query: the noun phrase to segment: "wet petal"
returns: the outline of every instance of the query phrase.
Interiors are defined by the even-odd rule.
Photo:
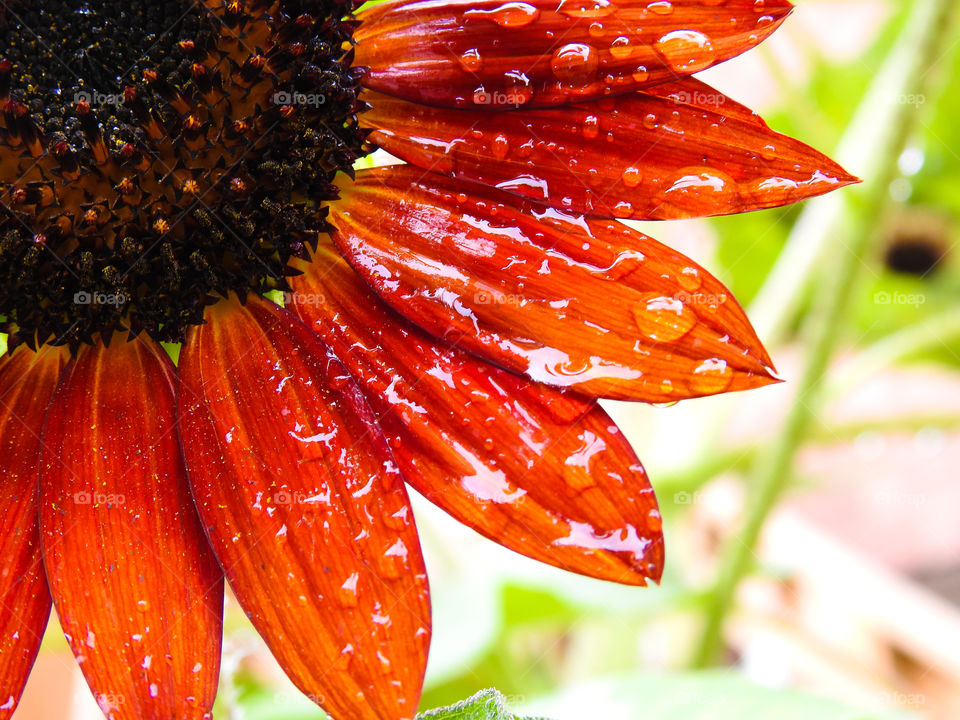
[[[582,101],[651,86],[700,71],[735,56],[765,40],[792,10],[787,0],[665,0],[658,2],[643,0],[455,0],[441,3],[430,0],[393,0],[359,14],[363,22],[357,33],[356,65],[371,68],[363,84],[369,88],[417,102],[441,106],[495,110],[523,105],[540,107]]]
[[[433,108],[369,92],[365,98],[374,108],[360,118],[365,125],[375,129],[370,139],[394,155],[425,169],[497,187],[566,210],[601,216],[646,220],[718,215],[783,205],[834,190],[855,180],[827,157],[800,142],[770,130],[759,118],[718,91],[694,79],[685,79],[654,90],[656,94],[638,93],[562,108],[493,113]]]
[[[540,382],[573,388],[593,396],[663,402],[770,384],[770,360],[738,304],[722,284],[689,259],[618,222],[589,220],[531,206],[514,207],[510,196],[474,185],[475,196],[467,196],[463,184],[404,165],[358,173],[357,182],[344,188],[342,200],[331,207],[335,241],[352,265],[389,304],[427,331]]]
[[[0,720],[11,717],[33,664],[46,626],[51,602],[41,558],[36,490],[40,464],[41,434],[49,402],[54,392],[65,357],[62,349],[46,348],[38,354],[23,346],[0,361],[0,466],[4,469],[0,485],[0,555],[3,565],[0,575]]]
[[[368,720],[411,718],[417,707],[425,665],[430,623],[426,575],[405,489],[387,445],[355,383],[325,345],[289,313],[265,301],[251,299],[245,307],[223,300],[210,311],[207,325],[192,329],[182,354],[180,407],[187,439],[184,449],[200,514],[238,600],[289,676],[303,692],[336,717]]]
[[[624,583],[643,584],[647,578],[660,579],[664,554],[660,518],[651,486],[631,447],[605,412],[595,403],[523,379],[436,340],[410,324],[380,302],[342,258],[328,247],[322,247],[305,275],[293,279],[292,310],[333,347],[359,383],[377,415],[405,480],[451,515],[495,541],[535,559],[590,576]]]
[[[219,670],[223,584],[221,573],[205,539],[191,499],[177,437],[172,364],[160,348],[143,337],[129,342],[115,336],[110,347],[84,345],[66,369],[51,408],[45,430],[41,486],[41,527],[44,558],[57,613],[72,650],[102,710],[110,718],[210,718]]]

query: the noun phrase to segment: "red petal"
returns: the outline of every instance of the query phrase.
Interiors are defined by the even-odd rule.
[[[58,615],[72,650],[104,713],[111,718],[207,718],[214,701],[219,668],[223,579],[201,530],[190,495],[177,437],[172,364],[160,348],[142,337],[127,343],[116,337],[108,349],[101,344],[83,347],[65,371],[51,408],[45,430],[41,488],[41,530],[45,563]]]
[[[368,720],[411,718],[416,711],[425,665],[430,623],[426,576],[406,492],[389,450],[355,383],[322,342],[288,312],[259,299],[241,307],[235,302],[221,302],[208,314],[208,323],[191,331],[181,357],[181,410],[184,415],[185,452],[201,517],[237,598],[290,677],[300,689],[336,717]]]
[[[307,274],[293,279],[292,309],[334,348],[363,389],[379,419],[405,479],[423,495],[461,521],[495,541],[538,560],[579,573],[624,583],[644,584],[646,578],[660,579],[664,548],[656,499],[637,457],[608,415],[596,404],[523,379],[488,364],[463,351],[438,342],[384,306],[347,264],[329,248],[321,248]]]
[[[417,102],[450,107],[475,107],[492,110],[523,104],[540,107],[593,99],[655,85],[700,71],[735,56],[760,43],[776,29],[793,7],[785,0],[767,0],[761,5],[752,0],[675,0],[659,2],[644,0],[524,0],[515,3],[502,0],[396,0],[378,5],[359,15],[363,22],[357,33],[356,64],[371,68],[363,84],[370,88]]]
[[[530,206],[512,207],[510,196],[474,185],[476,198],[460,193],[464,183],[424,173],[406,165],[359,173],[357,182],[344,187],[341,201],[332,207],[335,240],[353,266],[387,302],[424,329],[537,381],[572,388],[594,396],[662,402],[760,386],[770,382],[769,359],[740,307],[722,284],[689,259],[616,221],[592,221]]]
[[[0,464],[3,468],[3,478],[0,484],[0,556],[4,565],[0,575],[0,720],[11,717],[33,664],[46,626],[51,602],[41,559],[36,491],[41,445],[40,437],[49,402],[55,391],[59,374],[65,360],[63,350],[47,348],[38,354],[23,347],[0,361]]]
[[[425,169],[490,185],[564,209],[601,216],[640,219],[662,219],[728,214],[791,203],[847,185],[855,179],[827,157],[800,142],[770,130],[758,117],[698,80],[686,79],[655,89],[664,96],[638,93],[562,108],[495,113],[432,108],[370,92],[364,97],[374,108],[360,117],[365,125],[376,129],[370,139],[392,154]]]

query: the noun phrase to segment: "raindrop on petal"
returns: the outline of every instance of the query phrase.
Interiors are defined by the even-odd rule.
[[[733,378],[733,371],[723,359],[711,358],[700,363],[695,367],[689,381],[691,388],[698,392],[711,394],[722,392],[730,386]]]
[[[679,72],[692,73],[705,69],[713,64],[715,59],[715,50],[709,38],[701,32],[693,30],[676,30],[663,35],[657,42],[655,47],[673,69]]]
[[[464,13],[464,19],[485,18],[503,27],[516,28],[528,25],[539,17],[539,10],[531,4],[523,2],[508,2],[496,8],[488,10],[474,9]]]
[[[643,335],[652,340],[663,342],[674,342],[679,340],[692,330],[697,321],[695,314],[681,301],[675,298],[658,295],[654,293],[648,293],[645,298],[634,304],[633,313],[638,328]]]

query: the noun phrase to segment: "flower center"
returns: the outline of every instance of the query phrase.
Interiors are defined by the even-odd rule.
[[[146,332],[158,340],[181,341],[188,325],[202,322],[204,308],[220,296],[285,290],[291,257],[302,257],[327,228],[322,203],[335,197],[332,179],[364,153],[363,136],[357,126],[359,70],[350,68],[351,0],[7,0],[0,13],[0,310],[13,343],[74,345],[117,329]]]

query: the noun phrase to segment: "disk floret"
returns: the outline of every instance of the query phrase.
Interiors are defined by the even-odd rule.
[[[8,4],[0,22],[0,310],[14,344],[77,344],[119,329],[146,332],[158,340],[181,341],[188,325],[202,322],[204,307],[232,290],[240,295],[286,289],[290,258],[301,257],[327,228],[323,201],[335,198],[334,177],[364,153],[363,135],[357,125],[359,69],[351,68],[351,0],[227,1],[37,0]]]

